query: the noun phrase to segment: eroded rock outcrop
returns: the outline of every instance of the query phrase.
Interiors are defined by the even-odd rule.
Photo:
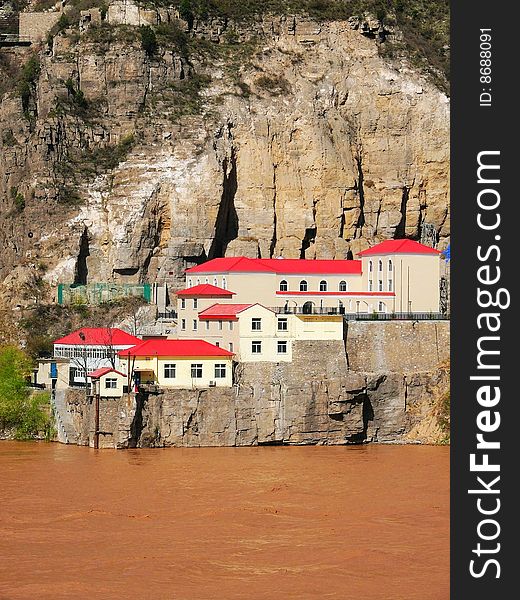
[[[145,52],[130,25],[91,26],[78,36],[60,34],[40,52],[41,70],[25,108],[17,94],[7,94],[0,103],[0,194],[3,214],[0,218],[1,277],[19,270],[21,279],[30,264],[44,263],[46,282],[73,281],[82,237],[88,231],[88,270],[90,281],[170,281],[174,287],[181,284],[183,268],[213,256],[228,255],[343,258],[377,240],[406,236],[418,238],[424,223],[431,224],[443,248],[449,235],[449,103],[446,96],[404,62],[392,65],[379,56],[376,41],[351,21],[317,23],[302,17],[264,17],[248,32],[231,23],[194,23],[191,35],[207,39],[188,54],[174,43],[162,45],[152,57]],[[242,44],[229,44],[232,33]],[[24,203],[12,204],[19,194]]]

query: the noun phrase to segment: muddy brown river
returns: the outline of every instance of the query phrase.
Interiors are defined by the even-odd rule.
[[[217,600],[326,599],[355,600],[447,600],[449,596],[449,449],[445,447],[397,446],[213,448],[102,451],[56,444],[0,442],[0,600],[52,599]]]

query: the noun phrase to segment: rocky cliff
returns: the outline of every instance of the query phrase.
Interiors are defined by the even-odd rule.
[[[126,396],[120,400],[101,400],[101,447],[192,446],[239,446],[263,444],[341,444],[367,442],[414,442],[437,443],[447,436],[437,417],[439,400],[449,389],[449,326],[447,322],[366,323],[350,323],[346,338],[346,352],[344,342],[295,342],[293,363],[244,364],[237,376],[237,384],[233,389],[167,390],[161,395],[143,394]],[[68,404],[81,445],[93,444],[94,408],[80,391],[69,391]]]
[[[181,284],[183,269],[211,257],[226,255],[344,258],[381,239],[406,236],[418,239],[426,223],[444,248],[449,234],[449,98],[403,58],[390,61],[381,55],[381,44],[401,34],[370,18],[319,22],[304,16],[264,16],[245,26],[228,19],[178,21],[177,13],[163,9],[150,16],[156,24],[152,39],[147,41],[138,27],[127,24],[114,10],[101,22],[84,22],[80,29],[62,27],[43,44],[31,62],[26,50],[5,52],[2,61],[26,62],[16,90],[4,92],[0,105],[0,276],[3,280],[1,295],[5,304],[29,303],[38,297],[49,298],[56,282],[120,281],[170,281],[173,287]]]

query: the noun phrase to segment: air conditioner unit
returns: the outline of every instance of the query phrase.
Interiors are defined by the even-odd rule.
[[[215,387],[216,385],[216,381],[214,380],[210,380],[209,382],[209,386],[211,387]]]

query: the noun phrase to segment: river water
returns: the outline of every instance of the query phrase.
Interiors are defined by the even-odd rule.
[[[447,600],[449,596],[449,448],[443,447],[406,446],[290,447],[155,449],[116,451],[42,443],[0,442],[0,600],[36,599],[233,600],[324,599],[353,600]]]

